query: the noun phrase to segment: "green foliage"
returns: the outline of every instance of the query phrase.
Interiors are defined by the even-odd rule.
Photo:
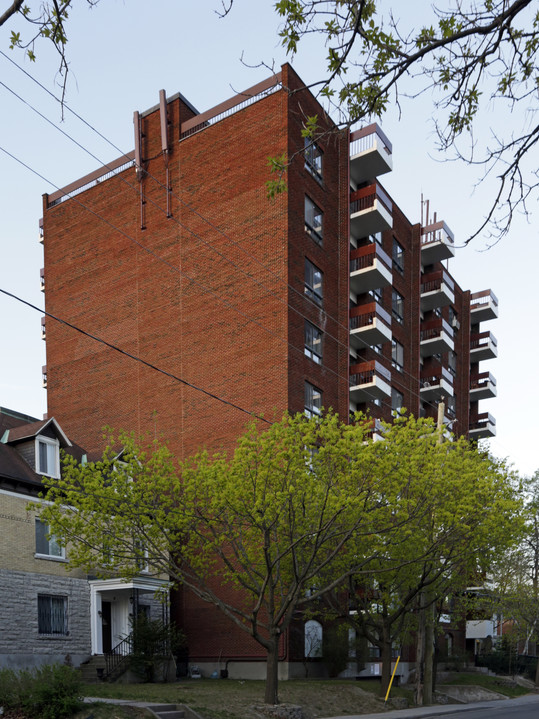
[[[136,620],[132,619],[132,652],[130,656],[130,668],[147,682],[154,682],[161,674],[162,680],[166,681],[166,665],[179,649],[185,646],[185,635],[171,624],[166,624],[161,620],[151,620],[144,613],[140,613]]]
[[[268,160],[268,165],[272,174],[277,176],[266,181],[266,192],[268,199],[275,199],[276,196],[287,191],[287,185],[285,175],[288,165],[288,158],[286,152],[281,155],[276,157],[270,157]]]
[[[79,672],[74,668],[64,665],[56,665],[52,664],[31,670],[23,670],[19,672],[7,669],[0,670],[0,706],[7,710],[11,709],[23,712],[24,716],[39,719],[59,719],[70,716],[82,706],[81,694],[82,686]]]
[[[345,670],[349,661],[350,649],[348,635],[348,629],[345,625],[327,627],[324,632],[323,637],[323,655],[324,661],[328,669],[329,676],[333,678],[338,676],[341,672]]]
[[[344,424],[331,412],[323,417],[287,416],[263,430],[253,422],[239,439],[232,455],[202,453],[178,465],[164,444],[139,443],[130,434],[111,435],[102,461],[80,465],[66,456],[61,480],[46,480],[48,503],[40,506],[40,513],[55,535],[66,538],[70,566],[80,566],[99,575],[132,578],[140,572],[140,547],[144,546],[150,572],[167,576],[220,608],[234,623],[261,644],[276,663],[278,640],[297,611],[319,606],[322,598],[346,596],[348,582],[367,585],[376,576],[377,604],[393,612],[401,605],[409,612],[409,595],[417,594],[418,578],[426,576],[430,585],[457,577],[459,571],[484,570],[503,542],[509,542],[518,521],[519,507],[507,469],[462,440],[444,443],[431,420],[398,417],[392,425],[384,425],[384,442],[371,441],[372,420],[358,413],[353,424]]]

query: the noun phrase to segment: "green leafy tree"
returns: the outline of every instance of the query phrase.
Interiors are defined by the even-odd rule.
[[[41,38],[51,42],[59,58],[59,74],[61,78],[62,94],[62,100],[65,94],[67,77],[69,67],[66,56],[66,46],[68,39],[66,26],[70,10],[78,0],[47,0],[40,3],[22,0],[13,0],[12,4],[4,1],[5,9],[0,11],[0,27],[10,21],[17,27],[10,32],[10,49],[19,48],[23,50],[31,61],[36,61],[36,44]],[[85,0],[89,6],[95,6],[100,0]],[[17,20],[21,20],[27,32],[22,31],[17,24]]]
[[[283,22],[280,34],[283,45],[291,57],[300,53],[305,39],[317,34],[326,54],[326,75],[310,86],[337,108],[344,125],[382,116],[389,108],[402,110],[401,99],[429,92],[437,111],[435,117],[440,150],[445,153],[451,149],[458,157],[483,168],[484,173],[497,172],[499,182],[497,191],[485,220],[472,237],[487,227],[500,236],[507,232],[516,209],[527,211],[527,202],[538,194],[539,185],[535,164],[530,162],[539,138],[539,126],[536,119],[538,82],[539,12],[533,0],[458,0],[454,3],[427,8],[420,26],[412,26],[405,6],[388,5],[380,0],[276,0],[275,7]],[[492,129],[490,139],[477,129],[479,118],[487,112]],[[512,112],[522,109],[520,123]],[[228,13],[234,4],[231,0],[225,8]]]
[[[346,591],[348,578],[395,571],[399,564],[423,561],[423,546],[415,557],[416,545],[411,540],[405,552],[406,539],[414,537],[415,526],[423,526],[431,511],[426,481],[424,498],[412,502],[407,496],[418,471],[430,477],[442,462],[458,467],[458,451],[437,448],[435,427],[430,420],[402,419],[386,429],[386,442],[368,440],[372,422],[358,414],[355,424],[345,425],[332,413],[322,418],[286,417],[263,432],[253,424],[239,440],[232,456],[202,454],[178,466],[163,445],[140,446],[129,434],[112,438],[101,462],[79,465],[66,457],[62,480],[47,480],[49,502],[39,510],[54,534],[70,544],[70,564],[130,578],[138,573],[142,555],[153,573],[165,574],[222,610],[235,625],[253,637],[267,651],[266,703],[277,703],[277,671],[280,640],[297,612],[320,609],[322,597],[333,590]],[[472,481],[464,466],[460,474],[462,483]],[[123,446],[121,457],[115,448]]]
[[[377,475],[392,474],[400,489],[392,498],[395,525],[402,527],[386,551],[373,558],[365,567],[370,573],[370,579],[350,577],[350,590],[355,610],[348,618],[349,623],[378,650],[382,661],[381,694],[386,694],[390,679],[393,647],[403,646],[418,629],[418,619],[425,611],[425,621],[434,622],[434,605],[446,597],[461,594],[474,576],[486,574],[500,554],[516,542],[520,525],[521,503],[515,479],[504,463],[497,462],[462,438],[449,442],[440,442],[440,431],[433,425],[399,417],[394,426],[385,430],[385,441],[374,443],[371,461],[375,462]],[[425,702],[430,699],[426,689]]]

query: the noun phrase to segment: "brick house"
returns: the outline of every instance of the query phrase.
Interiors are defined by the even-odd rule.
[[[101,426],[162,435],[180,459],[202,448],[230,450],[251,413],[277,418],[285,411],[315,414],[330,406],[344,418],[357,409],[387,421],[403,406],[416,415],[436,417],[439,400],[445,398],[445,420],[455,433],[474,439],[495,435],[495,419],[478,404],[496,395],[495,378],[478,364],[497,355],[496,339],[480,323],[498,316],[497,299],[490,289],[475,293],[460,289],[446,267],[455,250],[452,230],[426,208],[420,221],[409,221],[377,179],[392,169],[392,144],[376,124],[355,131],[339,130],[287,63],[275,76],[201,114],[179,93],[167,98],[163,90],[156,106],[134,115],[135,150],[44,198],[41,237],[44,247],[43,285],[47,311],[104,340],[108,346],[49,319],[44,322],[48,416],[54,416],[93,453],[101,451]],[[174,598],[175,617],[187,634],[191,660],[211,671],[227,660],[243,676],[260,676],[261,649],[213,607],[180,590]],[[287,192],[267,200],[268,157],[288,156]],[[283,639],[283,676],[293,673],[304,657],[303,649]],[[314,142],[301,136],[307,116],[318,116],[318,131]]]

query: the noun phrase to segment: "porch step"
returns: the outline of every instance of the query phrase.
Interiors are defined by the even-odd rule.
[[[94,655],[86,662],[80,665],[80,669],[82,681],[86,683],[95,683],[99,681],[98,676],[98,669],[102,669],[104,673],[106,666],[105,657],[101,655]]]
[[[184,719],[185,715],[185,711],[178,709],[176,705],[152,705],[147,708],[154,713],[160,719]]]

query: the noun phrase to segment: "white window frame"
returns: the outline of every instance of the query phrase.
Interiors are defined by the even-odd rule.
[[[60,476],[60,460],[59,453],[60,445],[58,440],[39,435],[35,439],[35,459],[36,473],[49,477],[58,479]],[[47,468],[41,468],[40,446],[41,444],[54,449],[52,453],[53,467],[49,468],[48,464],[51,454],[47,448]]]
[[[305,319],[304,340],[304,354],[318,364],[322,364],[323,332],[317,327]]]
[[[49,532],[49,525],[36,516],[35,521],[35,558],[46,559],[57,561],[66,561],[66,556],[65,547],[60,545],[53,534],[50,539],[46,539],[46,536]],[[43,527],[43,530],[39,530],[43,541],[47,543],[47,552],[39,552],[38,526]],[[46,548],[42,546],[41,548]]]
[[[305,415],[309,418],[321,416],[322,402],[322,391],[307,381],[305,381],[304,398],[304,409]]]

